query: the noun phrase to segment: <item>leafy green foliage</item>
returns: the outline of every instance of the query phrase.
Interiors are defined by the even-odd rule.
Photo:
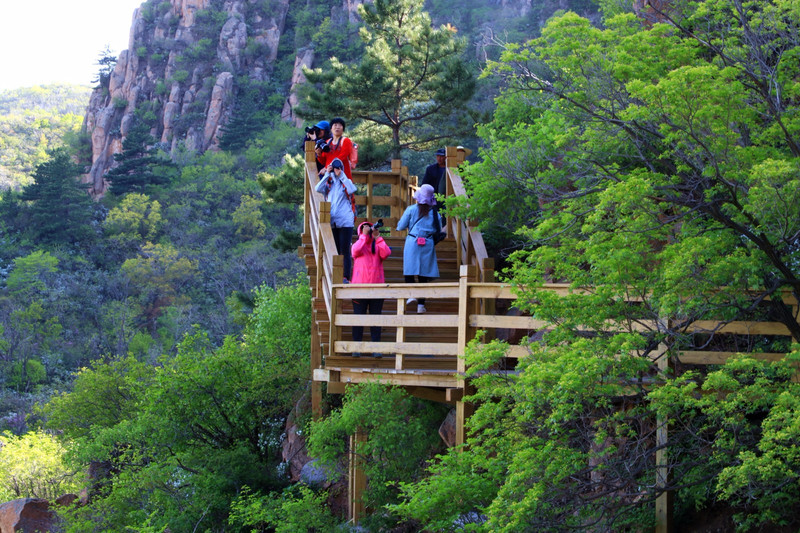
[[[0,501],[6,501],[22,498],[40,498],[53,500],[67,493],[76,493],[80,490],[82,478],[73,471],[67,468],[63,461],[65,450],[57,438],[43,431],[31,431],[22,436],[0,435]]]
[[[174,358],[162,358],[157,368],[129,358],[97,364],[79,373],[73,391],[54,398],[43,410],[51,427],[57,428],[71,441],[70,456],[76,469],[94,465],[92,504],[72,511],[67,520],[66,531],[107,530],[142,526],[187,530],[204,523],[209,527],[226,522],[230,503],[246,484],[257,491],[279,491],[286,482],[278,474],[277,454],[285,417],[305,389],[310,322],[310,296],[307,284],[262,290],[256,300],[256,308],[241,338],[228,338],[216,348],[202,332],[184,338]]]
[[[90,96],[88,88],[59,85],[49,85],[23,89],[0,91],[0,188],[17,190],[31,183],[31,174],[36,166],[44,162],[49,158],[48,151],[65,145],[78,144],[83,112]]]
[[[159,232],[163,224],[163,218],[161,212],[161,204],[157,201],[150,201],[148,196],[136,193],[126,194],[119,205],[111,209],[103,222],[104,231],[110,236],[120,241],[152,241]]]
[[[418,483],[403,485],[404,502],[393,509],[402,516],[418,519],[431,530],[448,531],[457,520],[473,523],[476,531],[555,531],[567,528],[596,527],[603,530],[621,530],[649,523],[653,516],[652,508],[644,503],[652,501],[655,464],[652,431],[645,422],[652,413],[644,400],[644,391],[633,384],[648,372],[649,362],[623,354],[628,347],[619,340],[590,339],[550,349],[532,346],[533,354],[521,361],[516,373],[488,372],[504,356],[505,344],[495,341],[485,346],[472,342],[466,356],[477,392],[471,399],[478,407],[469,421],[469,439],[464,450],[452,450],[430,469],[431,476]],[[603,498],[590,498],[590,494],[603,494]],[[465,485],[472,491],[455,490]]]
[[[406,502],[397,507],[402,516],[416,518],[432,529],[446,530],[456,517],[473,512],[486,521],[472,529],[490,531],[624,530],[645,527],[653,520],[652,503],[661,489],[654,484],[658,415],[669,416],[669,482],[683,510],[726,503],[734,508],[741,531],[797,524],[784,510],[797,506],[794,455],[794,388],[787,365],[772,365],[736,358],[718,372],[688,374],[675,378],[652,363],[683,350],[754,351],[774,340],[702,329],[702,320],[773,320],[797,337],[800,327],[782,295],[800,296],[796,189],[797,143],[797,82],[800,17],[792,2],[777,0],[765,3],[696,2],[669,11],[670,24],[643,25],[632,13],[607,16],[603,29],[571,12],[551,19],[536,39],[509,45],[486,72],[504,87],[493,122],[479,128],[489,146],[466,172],[470,206],[453,202],[450,208],[487,226],[502,224],[517,242],[506,276],[517,286],[520,307],[553,326],[538,333],[529,357],[518,362],[514,374],[473,374],[478,404],[464,458],[444,457],[431,472],[433,478],[403,487]],[[471,467],[478,473],[480,499],[449,503],[447,485],[460,483]],[[504,353],[502,345],[490,345],[467,358],[473,371],[493,369]],[[562,295],[539,289],[547,281],[569,282],[571,291]],[[425,496],[430,490],[444,491],[432,499]]]
[[[253,494],[248,487],[244,487],[240,495],[232,502],[229,524],[262,528],[270,528],[277,533],[291,533],[299,531],[314,532],[327,532],[341,530],[336,528],[337,520],[326,506],[327,492],[317,494],[307,486],[299,484],[288,487],[281,493],[271,493],[265,496],[257,493]]]
[[[669,416],[672,426],[688,429],[677,434],[680,438],[673,439],[674,447],[689,456],[702,457],[702,461],[685,461],[681,475],[684,484],[683,497],[686,505],[699,507],[714,501],[728,501],[737,512],[735,519],[739,530],[746,531],[783,525],[797,526],[797,519],[790,509],[800,497],[797,488],[798,457],[791,442],[798,437],[796,420],[798,384],[793,380],[798,353],[794,352],[791,357],[776,363],[760,361],[748,356],[735,357],[718,370],[710,373],[701,384],[696,373],[687,373],[668,382],[649,395],[660,415]]]
[[[256,83],[244,78],[239,89],[235,107],[232,115],[222,129],[219,144],[220,148],[231,151],[236,151],[245,147],[248,140],[269,127],[269,115],[265,107],[267,97],[266,86]]]
[[[359,431],[366,434],[366,440],[358,443],[355,451],[362,460],[368,483],[363,502],[369,507],[375,509],[396,501],[399,482],[410,482],[419,476],[426,459],[440,442],[436,429],[443,416],[441,409],[410,397],[402,389],[375,383],[360,385],[348,388],[341,408],[334,411],[327,417],[311,423],[308,443],[309,453],[334,470],[345,457],[347,438]],[[378,513],[370,519],[378,523],[388,518]]]

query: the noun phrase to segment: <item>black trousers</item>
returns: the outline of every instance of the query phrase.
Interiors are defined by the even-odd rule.
[[[363,315],[366,314],[377,315],[381,314],[384,302],[384,299],[362,299],[360,300],[353,300],[354,313]],[[380,342],[382,328],[379,326],[370,326],[370,336],[372,342]],[[352,331],[352,335],[353,341],[360,342],[363,338],[363,326],[353,326]]]
[[[416,276],[412,275],[405,275],[403,280],[407,283],[416,283],[418,278],[418,283],[427,283],[433,280],[435,278],[420,275]],[[417,302],[421,305],[424,305],[426,300],[425,298],[419,298]]]
[[[332,231],[338,255],[343,255],[343,260],[344,278],[349,280],[351,276],[352,262],[351,251],[352,239],[354,228],[352,227],[334,227],[332,224]]]

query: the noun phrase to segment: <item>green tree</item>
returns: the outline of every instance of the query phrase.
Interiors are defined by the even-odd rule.
[[[260,84],[250,81],[245,77],[243,81],[244,85],[239,88],[234,109],[231,118],[222,128],[219,145],[223,150],[236,151],[245,147],[248,141],[270,126],[269,115],[265,109],[267,98],[265,88]]]
[[[125,260],[120,269],[133,283],[138,288],[140,295],[140,301],[151,333],[155,333],[156,321],[165,308],[175,303],[188,302],[188,296],[184,294],[183,288],[194,280],[198,271],[198,264],[196,260],[189,259],[170,244],[157,244],[147,243],[142,246],[140,256]]]
[[[116,195],[120,195],[130,192],[143,192],[150,187],[166,183],[174,176],[174,165],[164,156],[160,155],[147,125],[140,121],[133,125],[122,143],[122,152],[114,155],[117,165],[109,170],[105,176],[111,183],[111,192]]]
[[[24,189],[21,199],[29,203],[28,208],[30,223],[29,231],[38,242],[49,244],[75,244],[92,236],[93,232],[90,224],[93,214],[93,203],[87,191],[88,186],[78,182],[76,178],[80,174],[80,170],[72,161],[65,149],[59,149],[53,152],[50,160],[37,166],[34,176],[34,183]]]
[[[41,498],[53,501],[66,493],[77,493],[82,487],[82,477],[67,467],[64,462],[65,449],[55,436],[42,431],[33,431],[21,436],[0,435],[0,500],[5,501],[22,498]]]
[[[347,65],[332,57],[330,71],[305,70],[310,86],[305,95],[303,115],[309,118],[340,115],[377,124],[385,128],[391,135],[392,156],[399,158],[401,148],[427,149],[435,142],[441,142],[456,133],[457,117],[467,117],[465,106],[475,91],[475,77],[463,57],[464,41],[456,37],[454,27],[433,28],[421,0],[377,0],[372,4],[361,4],[358,9],[365,25],[358,31],[365,46],[364,55],[357,64]]]
[[[147,195],[132,193],[125,196],[118,206],[111,209],[103,222],[104,231],[110,236],[122,241],[152,241],[160,230],[163,223],[163,218],[161,212],[161,204],[157,201],[151,201]]]
[[[800,296],[798,184],[798,72],[800,14],[793,3],[779,0],[759,4],[713,0],[688,4],[659,15],[666,23],[647,26],[630,13],[607,18],[602,30],[571,12],[550,20],[536,40],[510,45],[488,71],[505,85],[493,122],[482,129],[490,146],[466,175],[471,197],[467,215],[512,213],[522,250],[513,255],[508,277],[517,287],[520,307],[553,324],[511,375],[476,377],[480,407],[474,419],[467,454],[479,454],[471,460],[444,459],[435,472],[444,479],[454,480],[480,457],[490,457],[483,488],[498,482],[498,491],[459,508],[486,515],[485,531],[543,531],[570,528],[617,530],[642,526],[652,519],[652,503],[662,490],[653,484],[656,418],[652,399],[670,377],[655,366],[665,344],[675,357],[681,350],[786,351],[787,338],[727,335],[711,328],[692,333],[703,321],[765,319],[781,322],[795,339],[800,330],[795,314],[782,295]],[[762,404],[765,440],[744,435],[730,455],[721,454],[699,475],[685,475],[706,453],[676,432],[677,447],[670,449],[671,478],[683,508],[732,502],[743,524],[773,526],[787,522],[785,514],[767,512],[766,501],[782,501],[782,509],[797,505],[797,495],[770,474],[793,466],[791,454],[778,449],[794,431],[788,422],[795,407],[782,396],[774,413]],[[705,419],[704,434],[722,435],[741,414],[733,396],[729,407],[717,416],[710,405],[695,422]],[[446,516],[425,505],[421,491],[411,491],[408,502],[427,519],[442,524]],[[503,348],[491,346],[469,359],[475,370],[491,369]],[[744,373],[781,393],[785,388],[777,370]],[[545,281],[568,281],[573,291],[562,296],[540,289]],[[718,381],[708,388],[722,395],[740,385]],[[710,482],[715,489],[697,497]]]
[[[96,78],[91,81],[94,83],[99,83],[98,87],[108,90],[111,75],[113,72],[116,65],[117,58],[107,45],[99,54],[97,64],[99,68]]]
[[[261,208],[263,204],[263,201],[252,196],[243,195],[239,206],[232,214],[233,221],[237,226],[236,234],[245,239],[251,239],[263,237],[266,231],[266,225],[263,221]]]

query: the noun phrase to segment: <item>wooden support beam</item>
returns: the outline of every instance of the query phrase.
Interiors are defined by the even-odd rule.
[[[316,322],[312,322],[311,330],[310,364],[312,375],[314,370],[322,366],[322,361],[321,342],[319,332],[319,327]],[[322,383],[317,381],[311,380],[311,386],[312,417],[316,420],[320,418],[322,414]]]
[[[461,401],[464,395],[464,388],[449,388],[445,390],[446,402],[456,402]]]
[[[317,368],[313,370],[313,381],[330,382],[337,382],[341,381],[341,373],[340,371],[323,368]]]
[[[402,322],[404,319],[406,306],[404,297],[397,298],[397,315]],[[396,331],[396,343],[400,345],[405,344],[405,327],[399,326]],[[395,370],[403,370],[404,358],[402,353],[396,353],[396,359]]]
[[[348,466],[348,520],[357,525],[360,520],[364,515],[365,511],[363,496],[367,481],[363,466],[363,460],[361,456],[361,449],[366,441],[367,437],[365,432],[359,430],[349,438]]]
[[[668,465],[668,419],[658,417],[656,435],[656,486],[660,488],[667,487],[671,476]],[[673,515],[674,511],[674,496],[672,491],[666,491],[657,497],[655,504],[656,522],[655,533],[672,533],[674,529]],[[660,356],[656,361],[660,372],[666,374],[672,365],[668,346],[662,343],[659,347]]]
[[[462,401],[456,401],[456,446],[463,446],[466,441],[466,434],[465,423],[468,418],[473,414],[474,410],[473,405],[470,403]]]
[[[444,390],[418,386],[416,387],[406,387],[406,392],[415,397],[440,403],[454,403],[447,399]]]
[[[327,385],[327,392],[330,394],[344,394],[348,385],[347,383],[337,382],[328,382]]]

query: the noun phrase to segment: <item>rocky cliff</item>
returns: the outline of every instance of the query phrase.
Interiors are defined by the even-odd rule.
[[[103,176],[113,163],[113,154],[118,152],[134,118],[147,122],[151,127],[151,133],[167,150],[174,151],[181,142],[187,149],[202,152],[217,145],[220,131],[232,111],[235,80],[239,75],[255,81],[267,81],[278,52],[279,39],[284,30],[290,0],[149,0],[134,12],[128,49],[121,53],[108,80],[94,91],[85,118],[85,127],[91,138],[92,166],[84,181],[91,183],[94,194],[103,194],[107,186]]]

